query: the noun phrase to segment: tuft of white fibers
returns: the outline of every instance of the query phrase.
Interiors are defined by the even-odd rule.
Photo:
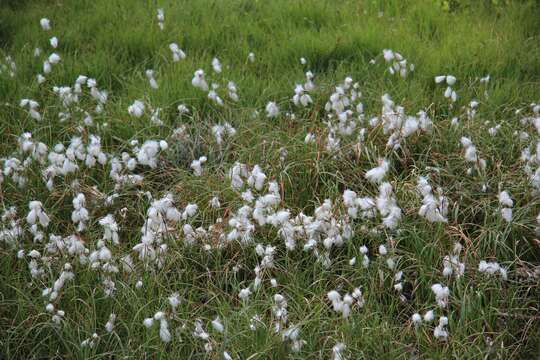
[[[267,178],[267,177],[262,170],[259,165],[255,165],[252,170],[247,180],[247,184],[251,187],[254,187],[256,190],[261,191]]]
[[[116,314],[112,313],[111,313],[109,317],[109,319],[107,323],[105,324],[105,328],[108,333],[111,333],[114,329],[115,322],[116,318]]]
[[[203,324],[201,320],[197,319],[195,322],[195,328],[192,334],[194,337],[199,338],[203,340],[207,340],[211,337],[210,336],[204,329]]]
[[[255,62],[255,54],[252,52],[251,51],[248,55],[248,61],[252,63]]]
[[[466,161],[474,164],[480,171],[486,168],[486,161],[478,156],[476,147],[475,146],[470,139],[466,137],[462,137],[460,140],[461,144],[465,150],[464,156]],[[468,173],[472,173],[472,169],[468,169]]]
[[[169,330],[168,323],[165,317],[163,317],[160,321],[160,326],[159,335],[162,341],[167,343],[171,341],[171,334]]]
[[[402,78],[406,78],[409,71],[413,72],[415,67],[414,64],[408,64],[408,61],[401,54],[390,49],[383,49],[383,57],[386,62],[390,64],[388,70],[392,75],[399,74]]]
[[[62,310],[58,310],[55,315],[52,316],[51,320],[56,324],[60,324],[65,315],[65,312]]]
[[[207,161],[207,157],[205,156],[201,156],[199,159],[193,160],[190,166],[193,170],[194,175],[197,176],[202,176],[203,172],[203,168],[202,165]]]
[[[434,195],[427,179],[427,178],[420,176],[417,183],[417,191],[423,196],[422,205],[419,210],[419,215],[423,217],[430,222],[447,222],[448,206],[448,201],[445,196],[442,195],[442,189],[438,189],[438,196]]]
[[[500,203],[501,207],[501,210],[500,208],[501,215],[506,222],[511,222],[513,217],[513,211],[512,209],[513,205],[513,201],[507,191],[503,191],[498,194],[499,205]]]
[[[223,144],[225,135],[232,137],[236,135],[236,130],[230,123],[226,122],[223,125],[217,124],[212,127],[212,134],[213,134],[217,144],[220,146]]]
[[[448,277],[455,275],[458,279],[464,274],[465,270],[465,264],[459,261],[459,255],[462,248],[461,244],[456,242],[454,245],[453,253],[445,256],[443,259],[443,276]]]
[[[439,339],[443,340],[447,339],[449,335],[447,330],[446,327],[448,323],[448,318],[444,316],[439,317],[439,322],[437,326],[435,327],[434,332],[434,336]]]
[[[411,318],[412,321],[415,326],[417,326],[422,323],[422,316],[418,313],[414,313]]]
[[[40,201],[30,201],[28,205],[30,211],[27,216],[26,219],[29,224],[32,225],[39,223],[43,227],[47,227],[50,221],[48,215],[44,212],[42,204]]]
[[[374,183],[379,183],[382,181],[389,169],[389,162],[385,159],[379,159],[379,166],[376,167],[366,172],[365,177],[368,180]]]
[[[155,78],[155,71],[150,69],[146,70],[145,74],[149,82],[151,88],[156,89],[160,88],[159,87],[157,82]]]
[[[102,226],[104,231],[103,240],[112,242],[115,246],[119,244],[119,236],[118,234],[119,228],[112,214],[109,214],[99,220],[98,223]]]
[[[340,342],[333,346],[332,351],[332,360],[345,360],[344,354],[343,353],[346,348],[346,346],[344,343]]]
[[[43,63],[43,73],[47,74],[51,73],[52,69],[51,63],[47,60],[46,59]]]
[[[222,71],[222,66],[218,58],[213,58],[212,63],[212,67],[214,71],[214,72],[219,73],[223,72]]]
[[[361,309],[364,305],[365,301],[362,292],[359,288],[355,288],[352,294],[346,293],[343,297],[337,290],[333,290],[327,293],[328,300],[332,303],[332,307],[335,312],[341,313],[343,318],[347,318],[349,317],[352,306],[356,305]]]
[[[86,348],[87,347],[92,348],[96,345],[96,341],[97,341],[99,337],[98,337],[97,333],[93,333],[91,337],[84,340],[80,344],[82,348]]]
[[[501,127],[501,125],[499,124],[495,126],[488,129],[488,134],[489,132],[490,136],[495,136],[498,132]]]
[[[441,83],[446,80],[446,76],[445,75],[441,75],[439,76],[435,76],[434,80],[436,81],[434,82],[438,84]]]
[[[457,81],[456,77],[455,77],[451,75],[447,75],[446,77],[446,81],[449,86],[453,86],[456,82]]]
[[[454,103],[457,99],[457,93],[453,90],[452,86],[456,83],[457,79],[455,76],[451,75],[440,75],[435,77],[435,83],[440,84],[444,82],[445,81],[447,85],[447,87],[445,91],[444,92],[444,97],[450,99]]]
[[[435,315],[433,310],[429,310],[424,314],[423,319],[424,322],[430,322],[434,320]]]
[[[287,340],[291,342],[291,350],[295,353],[299,352],[306,343],[306,341],[300,339],[300,329],[298,326],[294,325],[290,325],[287,329],[282,332],[282,338],[285,342]]]
[[[176,108],[178,111],[178,112],[180,115],[189,114],[189,110],[187,106],[185,104],[181,104]],[[176,128],[175,133],[176,137],[180,138],[182,134],[185,130],[183,127],[181,127],[177,129]]]
[[[158,156],[160,150],[165,150],[168,148],[168,144],[164,141],[148,140],[143,143],[143,145],[138,149],[137,154],[137,160],[140,164],[149,166],[152,168],[157,168]]]
[[[306,82],[304,85],[304,89],[307,91],[311,91],[315,89],[315,84],[313,83],[314,75],[311,71],[307,71],[305,74],[306,78]]]
[[[444,308],[447,306],[449,299],[450,291],[448,287],[444,286],[439,283],[438,283],[431,285],[431,289],[434,294],[435,294],[436,300],[437,303],[439,307]]]
[[[268,118],[274,118],[278,116],[280,112],[280,111],[276,103],[274,102],[269,102],[266,106],[265,110]]]
[[[509,223],[512,221],[513,217],[513,210],[510,208],[501,208],[500,210],[502,218],[507,222]]]
[[[157,14],[156,16],[158,24],[159,29],[162,31],[164,30],[164,23],[165,19],[164,10],[163,8],[159,8],[158,10],[157,8]]]
[[[209,89],[208,84],[205,79],[205,75],[203,69],[199,69],[195,71],[194,76],[192,80],[192,85],[197,88],[201,89],[202,91],[207,92]]]
[[[507,280],[507,269],[503,267],[498,263],[496,262],[491,262],[483,260],[481,260],[478,267],[478,271],[489,275],[495,275],[499,273],[503,280]]]
[[[248,298],[251,294],[251,290],[248,288],[244,288],[240,290],[239,294],[239,298],[243,300],[247,300]]]
[[[72,213],[71,218],[74,224],[77,225],[77,231],[82,232],[86,227],[86,222],[90,219],[88,210],[85,208],[86,200],[84,194],[78,193],[73,199],[72,201],[74,209]]]
[[[32,118],[37,121],[41,121],[42,119],[41,114],[38,112],[39,104],[38,102],[31,99],[22,99],[20,102],[20,107],[28,107],[28,112],[31,118]]]
[[[40,25],[43,30],[47,31],[51,29],[50,20],[47,18],[44,18],[40,19]]]
[[[297,84],[294,89],[295,94],[292,99],[293,103],[297,106],[301,106],[305,107],[312,103],[313,101],[310,95],[305,93],[306,90],[304,89],[303,85],[299,84]]]
[[[54,65],[58,64],[61,60],[61,57],[56,53],[52,53],[48,58],[48,62],[53,65]]]
[[[359,250],[363,255],[367,255],[369,250],[368,249],[366,245],[362,245],[359,249]]]
[[[224,326],[221,321],[218,315],[211,323],[213,329],[219,333],[223,333],[224,331]]]
[[[139,100],[135,100],[132,105],[131,104],[128,108],[128,113],[133,116],[137,118],[139,118],[143,115],[145,110],[145,106],[143,102]]]
[[[188,204],[185,208],[182,214],[182,219],[185,220],[189,218],[194,216],[197,212],[198,210],[198,206],[195,204]]]
[[[53,37],[49,39],[49,40],[51,47],[56,48],[57,48],[58,44],[58,39],[57,37]]]
[[[368,268],[370,263],[370,260],[368,256],[368,250],[367,246],[363,245],[359,248],[359,249],[361,253],[363,256],[362,261],[362,265],[364,268]]]
[[[170,305],[171,305],[173,312],[175,312],[177,308],[180,303],[180,297],[178,292],[174,292],[168,299]]]
[[[391,229],[397,227],[398,223],[401,218],[401,209],[397,205],[395,197],[393,193],[392,185],[386,181],[379,186],[379,194],[376,200],[376,206],[380,213],[383,218],[383,224],[387,227]]]
[[[172,43],[169,45],[169,49],[171,50],[173,57],[173,61],[176,62],[177,62],[186,58],[186,55],[184,51],[180,48],[178,44],[174,43]]]
[[[503,191],[498,194],[499,203],[503,206],[508,207],[513,207],[513,201],[507,191]]]
[[[143,322],[143,325],[147,328],[151,328],[153,326],[154,320],[153,318],[145,318]]]
[[[239,97],[237,92],[237,88],[235,83],[231,81],[229,81],[227,85],[228,93],[229,97],[232,101],[237,102],[239,101]]]
[[[214,196],[209,202],[210,207],[214,209],[219,209],[221,205],[220,201],[218,196]]]
[[[316,135],[312,133],[307,133],[305,138],[304,141],[305,144],[314,143],[316,140]]]
[[[211,89],[208,93],[208,98],[218,105],[221,106],[225,105],[224,104],[223,100],[221,98],[218,94],[216,90],[219,88],[219,85],[214,83],[212,83]]]

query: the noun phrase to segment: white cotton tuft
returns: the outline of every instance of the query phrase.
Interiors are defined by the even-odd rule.
[[[269,102],[266,106],[265,110],[268,118],[274,118],[278,116],[280,112],[278,107],[276,103],[274,102]]]
[[[224,329],[224,326],[220,320],[220,319],[221,318],[217,317],[211,322],[213,329],[220,333],[223,333]]]
[[[42,18],[40,21],[40,25],[42,28],[42,29],[47,31],[51,29],[50,22],[50,20],[46,18]]]
[[[137,118],[139,118],[143,115],[145,110],[145,106],[143,102],[139,100],[135,100],[132,105],[131,104],[128,108],[128,113],[133,116]]]
[[[222,66],[218,58],[214,58],[212,61],[212,65],[214,72],[219,73],[223,72],[222,71]]]
[[[379,162],[379,166],[376,167],[366,172],[365,177],[368,180],[374,183],[379,183],[382,181],[386,174],[389,168],[389,163],[388,161],[384,159],[380,159]]]
[[[507,191],[501,191],[498,196],[500,204],[507,207],[513,207],[513,201]]]
[[[203,69],[198,69],[200,70],[195,71],[194,76],[192,80],[192,85],[197,88],[201,89],[203,91],[207,92],[209,89],[208,84],[205,79],[205,75]]]
[[[429,310],[424,314],[423,319],[426,322],[430,322],[434,320],[434,312],[433,310]]]
[[[168,323],[166,319],[164,318],[160,320],[160,326],[159,335],[162,341],[167,343],[171,341],[171,334],[168,327]]]

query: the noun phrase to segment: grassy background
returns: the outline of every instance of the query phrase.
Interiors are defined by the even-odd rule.
[[[69,140],[76,132],[72,123],[57,122],[58,101],[51,86],[72,84],[80,73],[96,78],[99,88],[110,90],[105,112],[94,119],[110,125],[99,132],[108,153],[127,149],[127,140],[164,138],[177,126],[187,124],[193,140],[186,144],[174,144],[159,169],[147,172],[143,188],[157,195],[172,189],[184,203],[197,202],[202,210],[195,221],[208,226],[227,209],[237,209],[239,201],[223,177],[234,161],[261,165],[267,174],[284,184],[286,207],[309,213],[326,198],[338,198],[346,187],[371,196],[378,190],[363,180],[364,171],[374,166],[377,156],[390,156],[394,164],[390,177],[405,215],[399,234],[357,232],[353,240],[335,253],[333,269],[325,269],[301,251],[286,254],[280,238],[271,231],[258,231],[259,241],[279,245],[273,277],[281,284],[277,290],[263,286],[244,307],[238,302],[238,290],[251,282],[257,258],[251,247],[234,246],[218,252],[186,247],[179,242],[170,244],[170,257],[163,270],[143,272],[144,289],[134,290],[135,277],[118,278],[116,298],[105,298],[94,273],[76,266],[76,281],[65,286],[60,304],[66,312],[66,323],[59,329],[49,321],[40,292],[57,277],[60,262],[42,283],[31,283],[26,263],[16,259],[14,251],[0,246],[0,355],[6,358],[63,357],[204,358],[202,344],[190,335],[195,317],[211,321],[218,313],[226,324],[227,334],[215,336],[215,348],[229,351],[236,358],[327,358],[336,341],[345,341],[350,358],[519,358],[530,358],[539,354],[538,282],[519,278],[517,269],[538,265],[540,257],[532,230],[540,201],[531,191],[518,160],[522,145],[512,134],[521,119],[513,111],[540,99],[540,31],[537,2],[517,2],[497,7],[481,2],[449,11],[431,1],[239,1],[176,1],[82,0],[74,1],[9,1],[0,3],[0,51],[13,57],[18,67],[16,78],[0,78],[0,156],[8,156],[15,151],[18,136],[26,130],[49,146]],[[348,148],[337,158],[325,153],[323,143],[305,147],[303,140],[307,130],[324,136],[323,107],[333,86],[348,75],[360,83],[367,115],[379,113],[381,95],[387,92],[411,114],[427,108],[435,123],[434,133],[409,141],[401,153],[385,153],[382,133],[370,132],[371,151],[356,159]],[[64,221],[71,212],[72,190],[60,182],[50,194],[37,174],[23,192],[8,180],[2,184],[0,199],[4,207],[15,205],[23,216],[29,200],[40,199],[53,220],[48,230],[65,236],[74,232],[73,224]],[[122,254],[138,243],[148,201],[135,189],[123,192],[114,209],[92,209],[93,221],[84,239],[89,244],[102,237],[96,219],[127,206],[131,214],[124,220],[115,215],[121,227]],[[427,165],[442,168],[436,181],[452,201],[450,224],[433,226],[416,215],[420,201],[411,191]],[[268,324],[273,294],[279,290],[288,299],[290,321],[301,326],[301,337],[308,342],[301,353],[291,355],[271,328],[248,331],[250,317],[259,312]],[[434,301],[429,285],[440,280],[451,287],[449,342],[435,341],[428,326],[417,330],[408,323],[412,312],[430,309]],[[399,301],[384,261],[372,256],[373,264],[368,271],[347,265],[349,258],[359,255],[358,246],[366,243],[372,252],[390,236],[395,240],[400,269],[405,273],[408,302]],[[303,80],[306,69],[316,73],[315,106],[296,112],[297,120],[252,118],[251,113],[273,99],[290,110],[294,84]],[[162,344],[156,331],[146,331],[141,321],[166,305],[166,297],[178,290],[184,299],[172,330],[188,324],[169,345]],[[210,80],[237,82],[241,102],[218,108],[209,103],[205,94],[191,87],[190,79],[197,68],[205,68]],[[325,292],[341,286],[347,291],[361,284],[367,303],[345,322],[326,305]],[[483,181],[491,187],[487,194],[480,191],[480,179],[466,176],[459,143],[460,136],[470,136],[490,165]],[[45,85],[38,85],[35,76],[43,63],[31,55],[36,45],[47,50],[49,36],[57,35],[62,62],[54,68]],[[461,241],[465,248],[466,276],[448,282],[441,276],[442,257],[450,252],[454,241]],[[407,80],[389,75],[380,55],[383,48],[398,50],[417,68]],[[126,109],[136,98],[164,108],[164,128],[129,117]],[[489,279],[475,271],[479,260],[492,257],[511,266],[512,274],[508,282]],[[230,121],[240,132],[221,154],[211,140],[210,126],[222,120]],[[113,188],[106,168],[82,169],[77,175],[86,191],[96,184],[105,193]],[[457,76],[460,100],[451,110],[432,78],[445,73]],[[514,223],[508,224],[496,216],[498,183],[516,199]],[[450,119],[474,97],[481,100],[478,118],[456,129],[450,127]],[[110,312],[118,314],[116,333],[102,336],[96,349],[80,349],[80,342],[94,332],[102,333]],[[20,98],[35,98],[47,120],[36,124],[18,105]],[[193,157],[208,153],[207,177],[193,177],[188,166]],[[175,41],[187,52],[187,59],[173,64],[167,44]],[[152,92],[143,73],[148,67],[156,70],[160,89]],[[215,193],[220,195],[224,208],[212,211],[204,206]],[[210,73],[210,61],[216,55],[225,67],[221,75]],[[182,102],[191,107],[194,115],[179,119],[175,109]],[[165,31],[159,31],[155,18],[157,7],[165,9]],[[496,138],[486,136],[488,120],[503,126]],[[43,32],[39,26],[40,17],[51,18],[53,31]],[[288,149],[287,162],[279,163],[279,148]],[[487,85],[479,84],[478,78],[489,74],[493,80]],[[247,53],[254,51],[257,62],[247,63]],[[306,66],[299,65],[300,56],[309,60]],[[26,248],[34,246],[28,236]]]

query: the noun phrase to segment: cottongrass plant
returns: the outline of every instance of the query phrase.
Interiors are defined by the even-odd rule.
[[[128,32],[119,35],[134,58],[146,52],[149,57],[132,68],[119,68],[111,57],[111,71],[121,71],[117,78],[89,66],[102,55],[79,59],[71,34],[55,13],[32,24],[41,32],[21,53],[0,63],[0,77],[8,79],[5,112],[10,116],[1,155],[0,190],[0,246],[5,279],[2,289],[0,328],[8,335],[0,356],[21,357],[20,351],[51,346],[38,354],[88,357],[167,354],[174,357],[205,356],[211,358],[238,359],[256,356],[283,358],[377,358],[385,351],[405,357],[438,357],[446,353],[473,358],[492,353],[509,359],[530,344],[524,339],[538,334],[536,320],[538,272],[537,238],[540,233],[540,106],[525,99],[518,109],[500,111],[489,102],[502,96],[493,71],[469,80],[471,74],[447,63],[428,63],[434,55],[422,58],[404,44],[409,60],[395,50],[376,48],[362,66],[335,65],[313,48],[299,45],[295,52],[270,47],[277,57],[294,59],[274,79],[263,79],[265,66],[275,66],[268,50],[257,46],[259,33],[248,36],[245,44],[232,50],[196,32],[205,30],[230,36],[238,27],[222,28],[186,10],[200,6],[194,3],[180,13],[174,10],[155,9],[135,28],[147,31],[136,43]],[[335,15],[313,20],[301,17],[310,26],[321,26]],[[201,22],[200,30],[187,26],[186,16]],[[340,40],[327,58],[340,56]],[[125,85],[129,70],[137,80]],[[429,102],[412,92],[429,93]],[[179,23],[186,25],[185,33],[175,30]],[[21,340],[20,350],[13,348],[14,339]],[[400,13],[392,21],[402,22]],[[342,35],[349,42],[346,27]]]

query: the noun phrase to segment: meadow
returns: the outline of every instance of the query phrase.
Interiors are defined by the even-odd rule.
[[[540,5],[539,1],[259,0],[42,0],[3,0],[0,11],[0,359],[70,358],[177,359],[534,359],[540,352]]]

